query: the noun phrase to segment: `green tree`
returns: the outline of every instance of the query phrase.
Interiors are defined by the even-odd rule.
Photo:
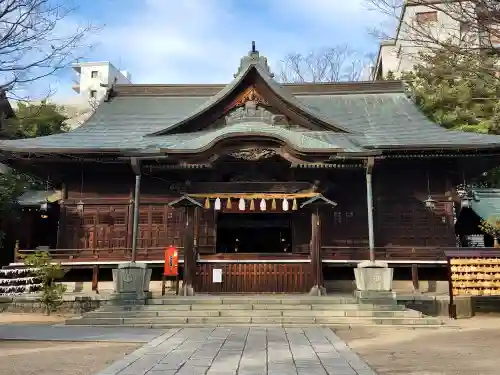
[[[16,221],[19,217],[19,207],[16,200],[22,193],[29,189],[40,187],[39,183],[28,175],[18,173],[13,170],[11,170],[5,173],[0,173],[0,248],[2,247],[5,234],[2,228],[2,221]]]
[[[67,131],[68,127],[65,123],[67,117],[61,113],[63,109],[54,104],[51,104],[44,101],[38,104],[31,104],[19,103],[16,111],[16,117],[9,120],[5,129],[5,133],[11,137],[16,138],[27,138],[61,133]],[[29,189],[40,188],[40,182],[30,176],[12,170],[4,174],[0,173],[0,223],[15,220],[19,217],[19,212],[16,200],[20,195]],[[0,246],[1,248],[5,234],[0,224]]]
[[[500,80],[494,78],[491,73],[485,71],[485,66],[489,66],[492,72],[496,68],[494,58],[478,54],[464,55],[458,52],[453,54],[448,48],[420,54],[419,63],[415,65],[414,71],[403,73],[401,77],[405,82],[415,101],[423,111],[430,119],[448,129],[494,134],[500,134]]]
[[[62,268],[60,263],[52,262],[49,252],[39,251],[25,257],[24,262],[25,266],[33,269],[34,275],[42,281],[40,301],[44,307],[47,315],[56,310],[63,303],[63,295],[66,290],[66,286],[55,281],[62,279],[67,270]]]
[[[45,136],[64,132],[70,130],[66,124],[67,117],[63,113],[64,108],[60,106],[44,101],[38,104],[28,104],[19,102],[16,111],[15,109],[16,117],[7,122],[6,133],[11,136],[17,138],[28,138],[40,136]]]

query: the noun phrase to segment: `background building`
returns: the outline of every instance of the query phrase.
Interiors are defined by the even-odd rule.
[[[81,62],[73,65],[73,69],[76,73],[77,76],[75,82],[72,87],[74,91],[78,93],[83,100],[99,102],[105,95],[108,87],[114,84],[131,84],[131,77],[130,73],[124,70],[121,71],[109,62]]]
[[[105,96],[108,88],[115,84],[131,84],[131,74],[124,70],[117,69],[114,65],[109,62],[83,62],[72,65],[76,75],[72,88],[78,95],[72,98],[69,98],[60,104],[65,115],[69,118],[67,124],[73,129],[79,126],[89,117]]]
[[[487,23],[488,15],[481,11],[471,2],[423,0],[413,1],[406,1],[402,8],[394,39],[381,41],[375,65],[372,69],[371,79],[381,79],[386,77],[390,71],[397,77],[403,72],[411,70],[418,61],[418,53],[428,48],[442,47],[446,45],[455,46],[466,49],[475,49],[500,47],[500,38],[497,32],[493,33],[484,30],[497,30],[492,26],[484,27]],[[496,15],[493,19],[497,19]]]

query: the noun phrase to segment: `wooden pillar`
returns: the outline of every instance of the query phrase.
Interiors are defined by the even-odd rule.
[[[130,187],[129,196],[129,200],[127,222],[127,226],[126,245],[127,251],[131,251],[132,245],[133,226],[134,206],[134,187]]]
[[[59,202],[59,217],[57,231],[57,240],[56,249],[62,249],[67,247],[66,238],[66,230],[67,214],[67,210],[65,204],[67,197],[67,189],[66,184],[63,183],[61,187],[61,199]]]
[[[183,285],[183,295],[194,295],[194,282],[196,262],[195,245],[195,236],[194,224],[195,208],[194,206],[189,206],[185,208],[186,212],[185,223],[184,255],[184,262]]]
[[[417,264],[413,264],[411,268],[412,281],[413,289],[414,292],[419,292],[419,283],[418,266]]]
[[[325,289],[323,283],[323,275],[321,253],[321,225],[319,212],[319,208],[316,206],[312,207],[311,222],[311,242],[310,251],[311,265],[314,283],[314,284],[310,292],[311,295],[322,295],[326,294]]]
[[[92,278],[92,291],[94,291],[98,294],[99,293],[98,289],[99,275],[99,267],[98,265],[94,265],[93,267]]]

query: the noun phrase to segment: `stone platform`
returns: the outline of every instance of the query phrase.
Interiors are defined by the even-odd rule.
[[[282,328],[239,327],[235,328],[200,328],[170,329],[163,335],[155,339],[96,375],[143,375],[147,374],[170,375],[194,375],[198,374],[215,375],[370,375],[377,375],[369,366],[329,329],[323,328]]]
[[[175,297],[153,298],[139,304],[130,303],[121,305],[106,305],[94,311],[88,312],[81,317],[68,319],[66,325],[147,327],[153,328],[194,327],[205,328],[227,326],[293,327],[320,326],[388,325],[436,327],[443,324],[439,319],[425,316],[420,312],[406,308],[393,302],[385,304],[361,303],[352,296],[326,296],[282,295],[206,296],[198,295],[190,297]]]

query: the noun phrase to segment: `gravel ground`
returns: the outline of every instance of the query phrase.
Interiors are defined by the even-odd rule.
[[[72,342],[50,342],[16,341],[0,341],[0,374],[5,375],[92,375],[104,369],[115,362],[144,344],[116,343],[98,343],[86,342],[82,343]]]
[[[43,324],[50,324],[63,323],[67,319],[73,315],[56,314],[52,314],[48,316],[44,314],[38,313],[20,313],[2,312],[0,315],[0,324],[26,324],[30,323]]]
[[[499,375],[499,369],[500,317],[484,316],[471,319],[452,322],[457,328],[420,329],[388,328],[377,327],[345,329],[334,329],[337,335],[342,339],[381,375]]]

